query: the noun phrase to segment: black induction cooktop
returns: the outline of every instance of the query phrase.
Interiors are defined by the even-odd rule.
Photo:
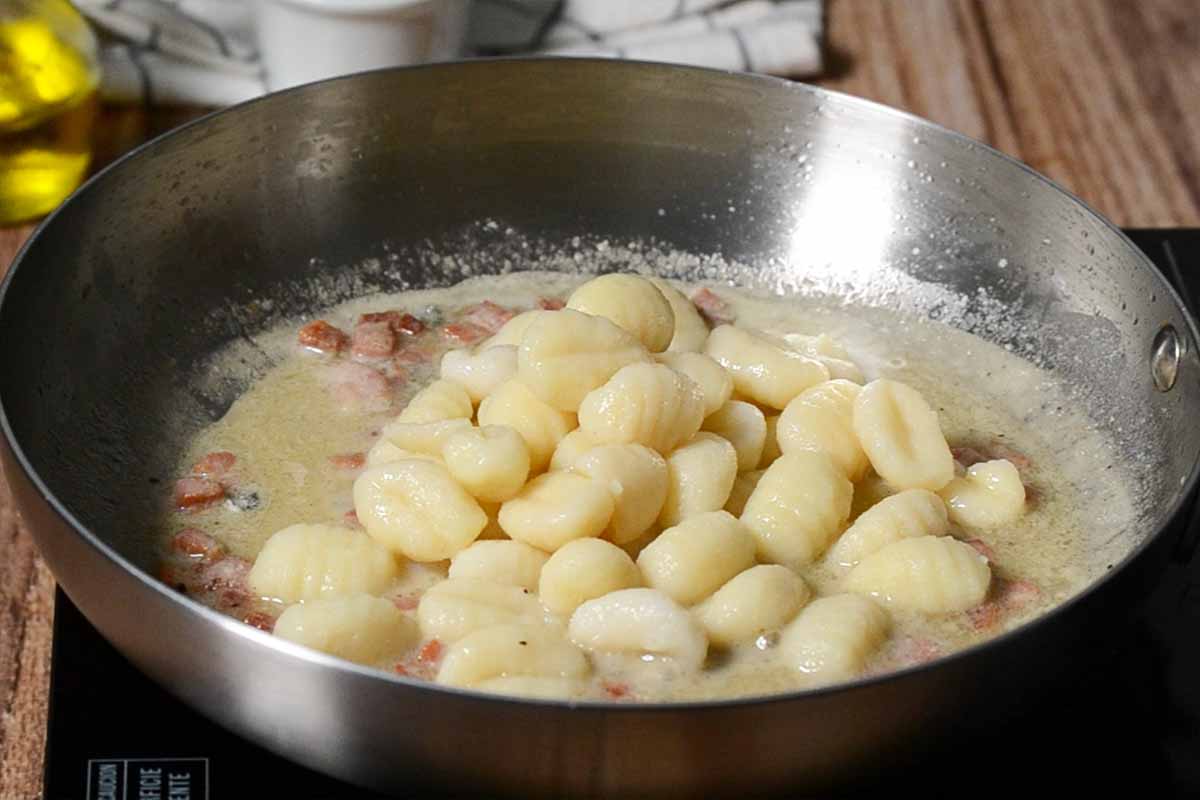
[[[1004,721],[984,735],[965,736],[943,751],[856,789],[858,795],[875,796],[913,789],[929,796],[1107,797],[1123,789],[1140,798],[1200,797],[1200,558],[1196,554],[1200,525],[1196,519],[1154,593],[1117,628],[1090,663],[1080,665],[1078,680]],[[237,737],[187,708],[134,669],[94,630],[61,591],[56,598],[44,797],[48,800],[214,800],[285,797],[289,800],[366,800],[381,797],[299,767]],[[1194,310],[1200,294],[1200,230],[1129,230],[1130,236],[1160,267]],[[430,797],[428,789],[410,796]]]

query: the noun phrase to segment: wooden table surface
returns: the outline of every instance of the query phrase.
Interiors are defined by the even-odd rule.
[[[990,143],[1063,184],[1116,223],[1127,226],[1200,226],[1200,103],[1194,102],[1200,81],[1200,18],[1194,0],[863,0],[829,0],[829,70],[815,83],[899,107]],[[43,740],[46,721],[53,580],[11,506],[4,483],[0,484],[0,800],[21,800],[40,796]],[[193,111],[106,110],[98,132],[98,158],[101,162],[187,118]],[[4,271],[31,228],[0,229],[0,274]]]

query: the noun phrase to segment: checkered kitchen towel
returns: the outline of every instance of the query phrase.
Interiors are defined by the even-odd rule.
[[[591,56],[639,59],[799,77],[817,75],[822,68],[823,0],[473,0],[468,50],[474,55],[527,54]],[[256,48],[252,4],[243,0],[75,0],[78,8],[103,34],[101,94],[110,101],[171,105],[222,106],[265,94],[266,84]]]

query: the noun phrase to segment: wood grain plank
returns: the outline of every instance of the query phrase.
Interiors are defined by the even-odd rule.
[[[1022,155],[1030,165],[1068,187],[1119,224],[1144,226],[1196,224],[1200,210],[1172,164],[1172,156],[1156,107],[1145,97],[1123,41],[1128,38],[1113,27],[1114,4],[1080,0],[1044,3],[1033,0],[1013,0],[1007,4],[980,3],[1001,69],[1008,83]]]
[[[20,800],[37,797],[41,787],[43,763],[43,743],[47,721],[51,631],[54,582],[50,572],[40,557],[29,533],[22,525],[13,505],[4,474],[0,468],[0,564],[0,799]],[[0,279],[4,275],[17,251],[32,230],[32,224],[0,230]]]
[[[1015,141],[1003,109],[997,79],[987,62],[979,20],[967,12],[970,6],[956,0],[925,0],[909,3],[881,3],[876,0],[836,0],[831,6],[830,34],[834,53],[850,59],[845,73],[814,81],[817,85],[866,97],[910,112],[1007,150]]]

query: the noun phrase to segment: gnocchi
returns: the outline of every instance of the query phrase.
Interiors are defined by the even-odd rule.
[[[622,544],[636,539],[652,526],[663,508],[668,496],[669,479],[667,462],[656,452],[642,445],[630,444],[626,445],[603,445],[587,451],[571,465],[571,471],[590,478],[607,487],[613,499],[613,515],[603,535],[616,544]]]
[[[847,577],[845,586],[848,590],[870,595],[888,606],[930,614],[943,614],[966,610],[980,604],[987,594],[991,575],[986,558],[970,546],[951,537],[930,535],[899,540],[863,558]]]
[[[826,334],[820,334],[816,336],[808,336],[797,334],[786,334],[783,338],[787,345],[793,349],[824,364],[829,371],[831,378],[835,380],[846,380],[856,384],[862,384],[864,380],[863,372],[843,347]]]
[[[399,575],[402,567],[391,551],[364,533],[322,524],[295,524],[275,533],[267,540],[248,575],[248,587],[257,595],[286,603],[357,594],[381,594]]]
[[[417,618],[422,636],[427,639],[435,639],[444,644],[453,643],[475,631],[502,624],[520,624],[555,627],[555,621],[530,590],[519,586],[472,578],[450,578],[436,584],[423,594],[417,609]]]
[[[359,594],[350,596],[316,599],[286,608],[275,623],[274,632],[277,637],[347,660],[376,667],[389,659],[395,659],[416,642],[419,634],[416,624],[386,599]]]
[[[546,553],[522,542],[510,540],[477,541],[451,558],[448,577],[484,580],[496,583],[516,586],[533,591],[537,590],[542,570],[549,559]]]
[[[475,689],[479,684],[503,678],[578,679],[586,677],[591,670],[582,651],[565,640],[561,634],[539,626],[512,624],[499,624],[476,630],[457,640],[446,653],[436,677],[439,684]]]
[[[782,631],[778,647],[779,651],[788,664],[804,675],[806,683],[811,686],[826,685],[850,680],[861,672],[870,654],[877,649],[887,635],[890,622],[887,612],[869,598],[851,594],[838,594],[819,598],[813,601]]]
[[[440,421],[416,423],[393,421],[383,427],[380,437],[380,443],[387,442],[402,451],[429,456],[440,459],[445,442],[454,434],[472,428],[470,418],[456,418]]]
[[[669,367],[691,379],[702,390],[705,401],[703,416],[709,417],[729,401],[733,392],[733,381],[727,370],[710,357],[701,353],[669,351],[655,355],[656,361]]]
[[[853,410],[853,429],[875,472],[896,489],[922,488],[937,492],[954,477],[953,458],[944,437],[936,414],[917,391],[900,382],[880,378],[866,385],[855,398]]]
[[[530,453],[524,439],[511,426],[489,425],[479,428],[469,428],[456,432],[446,440],[442,450],[443,460],[452,477],[478,500],[493,503],[505,501],[516,495],[524,485],[530,470]]]
[[[737,453],[732,444],[721,437],[711,433],[698,433],[689,442],[672,452],[666,460],[667,474],[665,499],[658,519],[662,526],[669,527],[697,514],[719,510],[726,504],[738,471]]]
[[[703,420],[704,398],[702,391],[692,380],[663,365],[653,364],[633,364],[620,369],[608,382],[585,397],[579,409],[579,427],[597,440],[606,443],[636,443],[645,445],[665,455],[689,439],[698,431]]]
[[[549,557],[541,571],[537,588],[542,601],[549,610],[567,617],[582,603],[618,590],[642,586],[641,572],[627,553],[612,543],[597,538],[584,538],[570,541]]]
[[[571,540],[598,536],[606,529],[613,516],[615,504],[607,486],[586,476],[570,472],[550,472],[529,482],[518,495],[502,504],[498,518],[500,526],[511,537],[548,552],[553,552]]]
[[[675,315],[671,304],[659,289],[647,279],[634,275],[614,273],[594,278],[576,289],[567,301],[566,308],[605,318],[633,335],[652,353],[664,351],[671,343],[675,330]]]
[[[860,386],[845,380],[833,380],[807,389],[790,402],[779,417],[776,437],[783,453],[805,450],[827,453],[851,481],[859,481],[871,465],[853,427],[854,402],[861,390]]]
[[[780,347],[764,338],[732,325],[720,325],[712,331],[705,346],[705,352],[728,370],[731,374],[735,391],[757,403],[781,410],[795,397],[807,388],[830,379],[829,370],[819,361]]]
[[[487,516],[479,505],[451,476],[444,466],[430,461],[411,459],[382,464],[365,470],[354,482],[353,493],[356,516],[371,537],[390,549],[416,561],[437,561],[449,558],[475,540],[487,525]]]
[[[574,412],[589,392],[603,385],[620,369],[628,364],[651,361],[648,352],[634,336],[606,319],[568,309],[538,317],[526,330],[517,353],[517,377],[542,402],[561,411]]]
[[[367,452],[365,456],[365,466],[376,466],[393,462],[412,459],[438,462],[442,460],[435,455],[406,450],[386,439],[380,438]]]
[[[634,588],[616,591],[588,601],[579,606],[571,616],[567,635],[578,646],[591,653],[600,653],[639,660],[646,657],[668,661],[683,672],[693,672],[701,667],[707,654],[708,642],[702,628],[688,611],[662,592],[647,588]]]
[[[740,401],[731,401],[705,419],[701,430],[713,433],[730,442],[735,449],[737,457],[737,469],[739,473],[756,469],[761,460],[767,436],[766,420],[760,409],[752,404]]]
[[[460,385],[475,405],[506,381],[517,376],[517,345],[492,345],[476,352],[465,349],[450,350],[443,356],[440,367],[441,379]]]
[[[680,604],[687,606],[694,605],[709,596],[731,578],[754,563],[755,541],[751,534],[736,518],[724,511],[716,511],[692,516],[672,528],[666,530],[642,550],[637,559],[637,565],[647,585],[662,592]]]
[[[852,484],[826,454],[802,451],[781,456],[766,470],[746,502],[741,518],[757,540],[757,550],[760,560],[796,568],[810,564],[820,556],[840,531],[849,514],[853,489]]]
[[[697,617],[705,629],[711,645],[727,648],[781,628],[796,616],[811,596],[811,591],[803,579],[786,567],[775,565],[757,565],[744,570],[731,579],[695,609]]]
[[[968,466],[965,476],[953,478],[940,492],[948,508],[950,520],[959,525],[972,528],[993,528],[1011,523],[1021,516],[1024,511],[1026,496],[1024,486],[1017,468],[1008,460],[993,460]]]
[[[402,423],[425,423],[456,419],[470,420],[474,413],[474,407],[466,390],[458,384],[443,380],[437,380],[425,387],[412,398],[396,420]]]
[[[915,642],[922,658],[955,650],[1017,624],[1068,594],[1081,578],[1058,561],[1074,545],[1056,527],[1089,479],[1022,429],[1021,412],[1049,399],[1043,375],[987,343],[932,324],[913,327],[881,310],[861,319],[841,308],[697,287],[688,297],[665,281],[615,274],[593,279],[513,273],[476,278],[462,287],[353,302],[306,326],[299,344],[354,329],[355,348],[287,357],[198,438],[179,467],[175,511],[168,512],[163,578],[200,601],[292,641],[406,676],[479,691],[558,700],[686,700],[819,686],[912,663]],[[951,383],[937,368],[968,352],[982,380]],[[983,368],[1014,379],[997,404],[981,393]],[[1039,480],[1040,502],[1026,506],[1023,479]],[[1055,441],[1098,443],[1070,427]]]
[[[480,403],[478,414],[479,426],[497,425],[510,427],[518,432],[525,441],[529,451],[531,474],[544,471],[557,445],[576,425],[575,415],[552,407],[538,399],[523,383],[514,379],[504,383]]]
[[[673,335],[667,350],[674,352],[698,352],[702,350],[709,333],[709,328],[692,302],[677,289],[667,282],[659,278],[653,277],[647,279],[658,288],[668,302],[673,312],[674,326]]]
[[[552,470],[567,470],[585,453],[602,444],[590,434],[580,429],[575,429],[560,440],[553,453],[548,466]]]
[[[527,331],[534,323],[551,312],[540,310],[532,310],[518,314],[507,321],[493,336],[482,343],[479,349],[486,350],[497,347],[519,347]]]
[[[946,507],[939,496],[923,489],[911,489],[887,497],[861,514],[837,540],[827,556],[831,562],[842,567],[851,567],[867,556],[901,539],[925,536],[942,536],[948,532],[948,517]]]

